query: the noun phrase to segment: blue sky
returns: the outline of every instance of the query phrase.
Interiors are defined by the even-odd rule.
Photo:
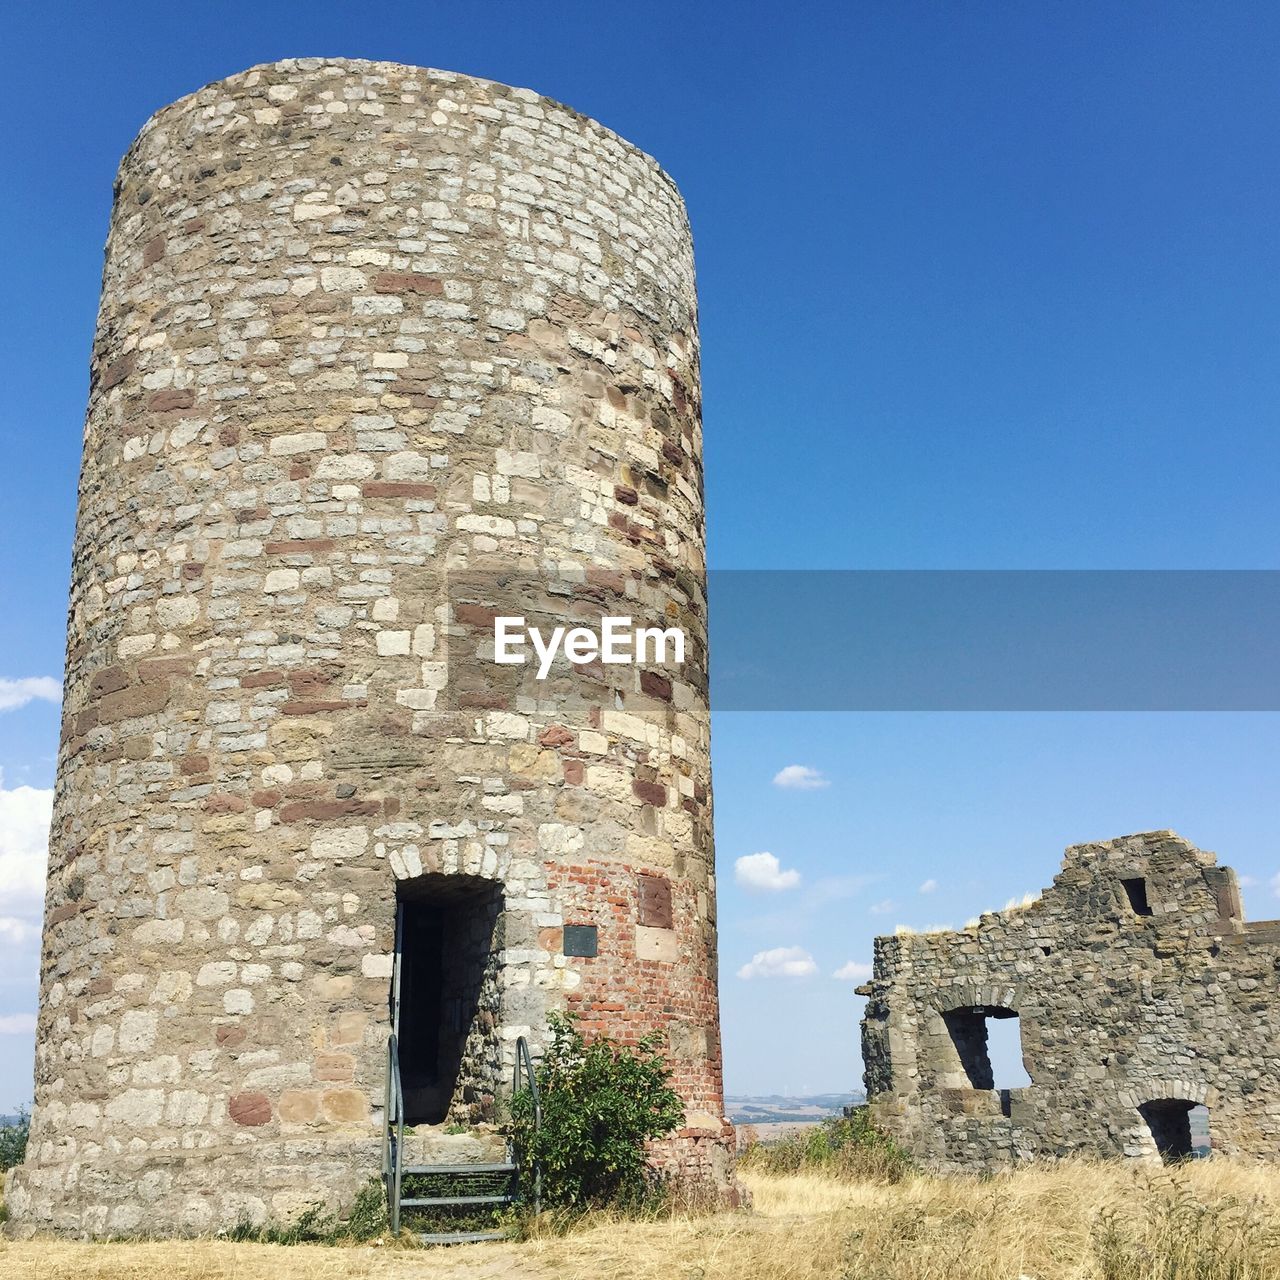
[[[150,111],[204,83],[262,61],[299,54],[366,56],[444,67],[535,88],[599,119],[656,156],[681,185],[694,223],[702,314],[710,559],[717,568],[1278,568],[1280,152],[1276,147],[1280,11],[1265,4],[769,4],[609,6],[583,3],[312,3],[17,7],[5,19],[10,62],[24,70],[5,117],[0,222],[6,305],[0,308],[0,512],[0,679],[58,677],[87,364],[115,164]],[[835,971],[868,961],[874,932],[963,920],[1049,882],[1065,843],[1173,826],[1246,874],[1250,915],[1277,915],[1280,724],[1268,714],[731,714],[714,718],[726,1075],[732,1092],[856,1088],[858,999]],[[32,871],[56,750],[57,714],[47,686],[0,687],[0,947],[0,1111],[30,1095],[30,1016],[37,979]],[[736,859],[767,851],[779,861],[747,864],[776,887],[752,892],[735,882]],[[786,788],[771,780],[791,764],[819,771],[826,786]]]

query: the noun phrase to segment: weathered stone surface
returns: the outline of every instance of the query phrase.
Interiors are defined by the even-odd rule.
[[[727,1187],[716,982],[696,301],[686,214],[675,187],[653,161],[593,122],[525,90],[394,64],[307,59],[259,67],[202,89],[151,118],[120,167],[94,352],[72,585],[62,753],[52,836],[32,1140],[7,1200],[16,1228],[95,1233],[138,1213],[150,1231],[216,1230],[305,1196],[337,1208],[378,1168],[397,893],[492,890],[497,912],[464,947],[479,990],[459,1018],[449,1120],[479,1124],[498,1114],[519,1034],[541,1048],[549,1011],[567,1007],[626,1040],[663,1028],[692,1123],[658,1152],[671,1172]],[[658,678],[614,665],[532,690],[495,680],[492,597],[450,599],[445,574],[537,574],[551,564],[577,571],[592,609],[624,604],[684,625],[695,660]],[[670,928],[639,936],[640,875],[670,880]],[[596,926],[597,956],[563,956],[564,924]],[[575,625],[578,600],[551,601]]]
[[[1231,1155],[1280,1157],[1280,922],[1245,923],[1234,873],[1172,832],[1158,831],[1069,848],[1054,884],[1031,903],[984,915],[962,931],[878,937],[862,1032],[867,1095],[877,1121],[925,1164],[943,1171],[994,1170],[1023,1160],[1078,1155],[1159,1158],[1171,1135],[1161,1130],[1161,1115],[1177,1115],[1185,1141],[1187,1107],[1207,1104],[1213,1148]],[[996,1091],[987,1050],[986,1018],[1018,1015],[1028,1087]]]

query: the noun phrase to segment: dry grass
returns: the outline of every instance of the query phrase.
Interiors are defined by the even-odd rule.
[[[1217,1160],[1167,1171],[1083,1163],[1036,1167],[985,1180],[912,1177],[895,1185],[836,1180],[820,1174],[743,1175],[755,1197],[756,1212],[638,1222],[593,1219],[564,1236],[546,1235],[526,1242],[425,1252],[380,1248],[273,1247],[213,1242],[92,1245],[50,1241],[0,1244],[0,1276],[39,1280],[373,1280],[508,1280],[783,1280],[1170,1280],[1276,1280],[1280,1275],[1280,1171]]]
[[[601,1224],[563,1241],[548,1243],[540,1252],[553,1273],[566,1279],[689,1280],[1035,1280],[1276,1280],[1280,1275],[1280,1171],[1215,1162],[1171,1170],[1135,1170],[1132,1166],[1073,1163],[1030,1168],[986,1180],[915,1177],[894,1185],[841,1181],[819,1174],[743,1175],[755,1196],[755,1215],[676,1220],[659,1224]]]

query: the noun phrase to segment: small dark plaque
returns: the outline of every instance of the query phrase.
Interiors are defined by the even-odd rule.
[[[671,883],[665,876],[642,874],[638,877],[639,882],[638,903],[638,923],[643,926],[667,929],[674,928]]]
[[[563,932],[563,951],[565,956],[584,957],[596,957],[598,953],[598,934],[597,927],[593,925],[565,925]]]

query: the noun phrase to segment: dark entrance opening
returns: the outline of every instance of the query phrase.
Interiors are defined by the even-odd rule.
[[[1139,1110],[1147,1124],[1162,1160],[1169,1163],[1207,1155],[1209,1150],[1208,1112],[1204,1106],[1185,1099],[1157,1099],[1141,1105]]]
[[[1121,881],[1131,908],[1136,915],[1148,917],[1154,913],[1149,903],[1146,880],[1140,877],[1123,879]]]
[[[475,1102],[476,1082],[464,1079],[464,1066],[481,1067],[485,1044],[498,1030],[495,930],[501,909],[501,887],[493,881],[467,876],[431,875],[400,883],[398,893],[397,969],[392,988],[393,1016],[398,1023],[399,1055],[407,1125],[443,1123],[461,1083],[464,1102]],[[394,1007],[398,979],[399,1005]]]

